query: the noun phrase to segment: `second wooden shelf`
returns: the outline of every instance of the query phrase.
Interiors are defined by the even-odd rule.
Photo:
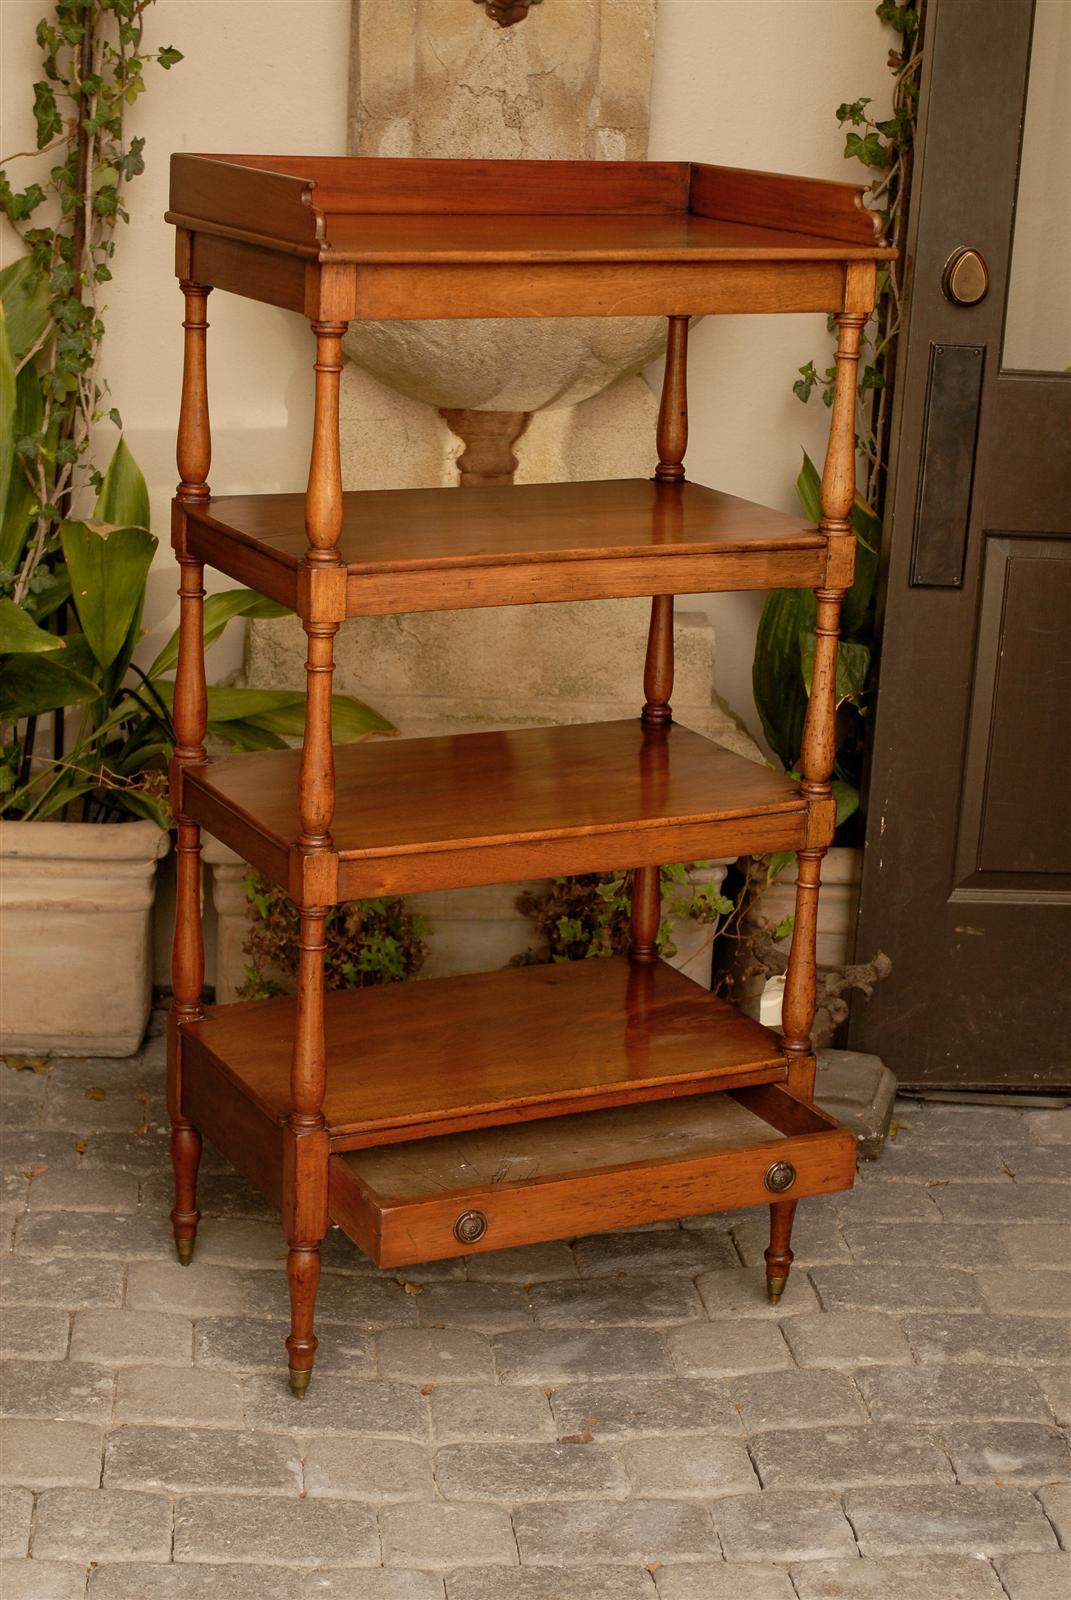
[[[826,538],[809,522],[697,484],[625,479],[483,488],[478,494],[458,494],[455,488],[350,492],[344,495],[339,555],[346,566],[346,613],[351,616],[445,610],[578,599],[819,585],[826,574]],[[307,551],[302,494],[217,497],[187,510],[187,544],[191,554],[281,603],[299,611],[299,566]]]
[[[336,794],[331,850],[321,852],[314,900],[306,900],[303,875],[308,858],[300,849],[299,785],[300,751],[271,751],[224,757],[183,771],[183,811],[297,899],[313,904],[547,876],[611,870],[712,857],[799,849],[805,842],[808,807],[795,782],[733,753],[683,726],[653,727],[626,721],[342,745],[335,750]]]

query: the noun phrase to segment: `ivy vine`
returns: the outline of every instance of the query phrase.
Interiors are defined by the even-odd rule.
[[[884,496],[888,458],[891,390],[902,317],[906,261],[906,220],[918,111],[922,57],[922,0],[910,5],[884,0],[876,6],[876,16],[899,36],[898,44],[888,51],[888,68],[894,77],[891,114],[883,119],[871,115],[872,97],[863,97],[839,105],[835,114],[839,125],[846,130],[844,158],[858,161],[873,174],[866,203],[882,215],[884,236],[901,254],[878,271],[876,308],[863,337],[858,384],[857,439],[859,451],[866,463],[864,497],[871,510],[880,517]],[[826,406],[832,406],[835,366],[832,362],[819,369],[813,359],[801,366],[793,391],[805,403],[817,390]]]
[[[33,85],[36,149],[11,153],[0,161],[0,208],[22,240],[37,272],[25,280],[37,300],[42,330],[31,347],[19,354],[18,370],[34,363],[39,398],[27,411],[14,443],[15,459],[33,497],[34,529],[12,570],[0,571],[0,591],[21,605],[40,597],[37,614],[48,614],[60,525],[82,490],[102,487],[103,474],[92,458],[93,429],[106,416],[121,429],[121,419],[97,370],[104,327],[98,295],[111,278],[117,226],[128,221],[124,187],[144,171],[144,136],[126,137],[126,114],[146,88],[145,73],[152,64],[167,70],[183,58],[174,47],[146,48],[143,17],[155,0],[57,0],[51,14],[38,23],[35,37],[42,54],[42,78]],[[47,176],[17,188],[8,169],[18,160],[48,155],[54,158]]]

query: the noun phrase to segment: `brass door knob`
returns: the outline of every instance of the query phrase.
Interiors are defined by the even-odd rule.
[[[980,303],[987,295],[989,288],[989,274],[985,260],[978,250],[967,246],[955,251],[947,263],[942,278],[942,290],[946,297],[955,304],[970,306]]]

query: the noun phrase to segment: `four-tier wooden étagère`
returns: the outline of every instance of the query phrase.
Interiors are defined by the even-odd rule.
[[[852,1185],[855,1141],[813,1105],[816,910],[822,857],[832,838],[835,675],[840,605],[853,576],[854,402],[860,331],[874,301],[876,261],[889,257],[857,187],[679,162],[574,163],[175,155],[170,208],[187,317],[173,537],[182,577],[172,794],[178,825],[178,896],[168,1077],[176,1198],[172,1218],[180,1261],[190,1261],[197,1229],[196,1176],[205,1135],[279,1207],[288,1242],[290,1387],[302,1396],[311,1377],[321,1240],[335,1222],[381,1267],[745,1205],[770,1205],[767,1287],[773,1300],[784,1290],[797,1199]],[[664,314],[670,329],[654,479],[494,488],[343,493],[339,444],[340,340],[352,319],[602,316]],[[642,712],[635,721],[332,747],[333,637],[350,616],[640,595],[652,596]],[[331,906],[351,898],[628,867],[636,869],[630,958],[500,971],[382,989],[324,995],[324,920]],[[836,383],[819,527],[685,480],[687,327],[693,314],[833,312],[839,329]],[[673,596],[678,593],[810,585],[818,595],[817,646],[798,785],[672,724]],[[315,413],[307,494],[219,497],[210,494],[205,302],[214,287],[305,314],[315,337]],[[657,961],[661,862],[779,849],[799,852],[796,921],[779,1037]],[[207,759],[203,608],[205,563],[292,607],[308,635],[307,709],[302,749]],[[288,892],[301,912],[299,983],[296,998],[203,1007],[200,830],[205,827]]]

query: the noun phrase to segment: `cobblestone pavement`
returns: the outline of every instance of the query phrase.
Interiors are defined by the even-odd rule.
[[[4,1070],[3,1598],[14,1600],[692,1600],[1068,1600],[1071,1585],[1071,1295],[1071,1113],[902,1103],[898,1137],[850,1195],[801,1204],[794,1238],[798,1262],[781,1306],[766,1306],[761,1265],[766,1219],[750,1211],[409,1269],[403,1281],[374,1271],[337,1231],[328,1239],[318,1314],[323,1346],[306,1403],[288,1395],[283,1347],[287,1301],[280,1229],[263,1201],[207,1149],[197,1259],[184,1271],[172,1256],[160,1038],[129,1061],[70,1061],[43,1072]]]

